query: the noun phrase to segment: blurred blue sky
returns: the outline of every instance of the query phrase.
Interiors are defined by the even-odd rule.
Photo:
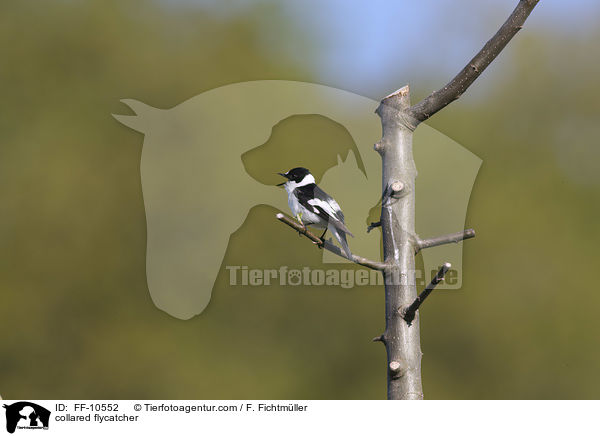
[[[381,92],[392,90],[386,85],[418,82],[420,78],[413,75],[418,71],[432,71],[449,77],[460,69],[465,63],[498,28],[517,4],[517,0],[439,0],[407,1],[373,0],[369,1],[319,0],[289,0],[276,2],[265,0],[231,0],[226,2],[217,0],[160,0],[172,7],[185,5],[203,8],[220,17],[244,14],[256,7],[268,9],[268,5],[277,5],[286,19],[284,23],[274,22],[273,18],[261,20],[262,38],[266,51],[273,56],[291,56],[301,63],[306,60],[319,82],[374,97],[380,96]],[[526,25],[530,29],[551,31],[558,36],[562,34],[583,35],[596,31],[600,17],[600,0],[541,0]]]

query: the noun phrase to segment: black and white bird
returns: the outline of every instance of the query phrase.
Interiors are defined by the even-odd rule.
[[[344,223],[344,216],[339,205],[335,200],[316,185],[315,180],[313,176],[308,169],[301,167],[297,167],[292,169],[285,173],[277,173],[288,180],[278,185],[279,186],[283,185],[288,194],[288,204],[294,216],[304,225],[311,225],[318,228],[324,228],[325,231],[321,237],[322,240],[328,230],[332,233],[340,244],[347,257],[351,258],[352,255],[347,242],[346,234],[354,237]]]

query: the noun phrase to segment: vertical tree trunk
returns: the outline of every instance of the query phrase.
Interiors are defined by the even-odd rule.
[[[412,144],[413,133],[406,117],[406,112],[410,107],[409,87],[405,86],[382,100],[377,112],[382,121],[383,135],[381,141],[374,146],[382,158],[382,190],[383,194],[381,220],[383,238],[384,260],[387,266],[384,271],[385,283],[385,295],[386,329],[381,338],[387,349],[388,379],[388,399],[423,399],[421,379],[421,355],[418,314],[410,326],[404,321],[399,310],[411,304],[417,296],[415,277],[415,245],[417,241],[415,230],[415,180],[417,173],[413,157]]]

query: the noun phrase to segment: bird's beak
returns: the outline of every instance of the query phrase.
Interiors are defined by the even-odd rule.
[[[286,174],[282,173],[278,173],[280,172],[276,173],[277,174],[283,177],[287,178]],[[287,182],[285,181],[281,183],[276,185],[277,186],[281,186],[285,184]]]

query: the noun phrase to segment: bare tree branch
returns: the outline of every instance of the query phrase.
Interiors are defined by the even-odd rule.
[[[410,108],[407,114],[413,119],[410,123],[413,130],[420,123],[426,120],[452,102],[458,99],[500,53],[512,38],[522,27],[527,18],[539,0],[520,0],[516,8],[498,31],[460,72],[447,84]]]
[[[416,252],[417,252],[423,249],[437,246],[452,243],[457,243],[463,240],[474,238],[476,235],[474,229],[468,229],[463,231],[441,236],[433,238],[425,239],[418,239],[416,246]]]
[[[451,265],[450,263],[445,263],[440,269],[436,275],[430,283],[418,297],[414,300],[412,304],[407,307],[399,309],[399,313],[409,326],[411,325],[415,317],[416,313],[420,306],[431,293],[434,289],[443,279],[448,270],[450,269]]]
[[[286,224],[308,238],[315,244],[341,257],[363,266],[376,270],[383,270],[387,267],[385,263],[373,261],[357,255],[352,254],[352,258],[347,257],[341,249],[327,240],[324,241],[312,233],[304,226],[297,221],[289,217],[282,213],[277,213],[276,217],[278,220]]]

